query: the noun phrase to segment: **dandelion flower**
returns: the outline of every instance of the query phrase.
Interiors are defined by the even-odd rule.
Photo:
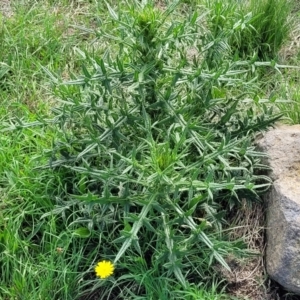
[[[104,279],[108,277],[113,274],[114,270],[114,265],[109,261],[104,261],[106,260],[98,262],[98,263],[95,268],[96,275],[102,279]]]

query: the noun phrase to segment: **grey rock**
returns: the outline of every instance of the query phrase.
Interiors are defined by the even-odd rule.
[[[300,295],[300,125],[288,126],[284,125],[271,130],[265,134],[263,138],[258,141],[258,147],[268,155],[267,163],[272,169],[269,175],[273,180],[273,185],[266,196],[267,208],[267,226],[266,233],[267,237],[266,260],[266,266],[269,276],[289,291],[293,292]]]

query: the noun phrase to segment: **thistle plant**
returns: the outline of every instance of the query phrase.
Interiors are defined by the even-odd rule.
[[[256,174],[256,170],[264,167],[260,162],[261,154],[250,145],[256,131],[265,129],[280,117],[264,105],[255,110],[255,102],[248,101],[254,84],[245,80],[253,69],[252,63],[215,59],[213,69],[207,55],[213,45],[207,42],[207,29],[203,26],[205,15],[196,11],[183,17],[177,11],[179,3],[174,3],[161,11],[150,1],[134,1],[134,5],[127,4],[126,9],[118,10],[106,5],[112,18],[110,24],[92,31],[107,47],[102,58],[79,51],[86,59],[82,75],[68,82],[58,84],[60,80],[51,75],[57,85],[55,92],[62,104],[53,110],[55,116],[51,123],[56,127],[58,138],[53,141],[53,146],[47,153],[51,162],[45,168],[51,168],[61,176],[64,188],[54,195],[58,205],[65,214],[71,206],[74,211],[67,219],[66,226],[75,230],[82,227],[101,236],[101,254],[118,269],[118,263],[126,273],[126,260],[133,256],[139,257],[145,261],[146,267],[160,266],[159,273],[179,282],[182,288],[209,277],[211,264],[217,262],[229,269],[224,257],[229,252],[242,252],[239,248],[223,238],[222,231],[227,210],[238,208],[240,198],[249,195],[253,198],[268,188],[270,181],[268,177]]]

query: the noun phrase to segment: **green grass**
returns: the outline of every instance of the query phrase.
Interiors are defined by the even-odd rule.
[[[254,57],[259,60],[274,60],[278,59],[278,53],[288,38],[291,31],[293,22],[290,17],[291,9],[291,2],[282,0],[268,0],[260,1],[254,0],[241,2],[236,0],[224,1],[213,0],[215,1],[206,1],[207,5],[210,9],[210,14],[208,20],[208,25],[216,41],[227,39],[232,55],[243,58],[249,59]]]
[[[229,253],[237,257],[247,256],[249,252],[242,240],[232,241],[229,237],[229,215],[240,207],[240,200],[244,197],[253,202],[269,185],[269,179],[261,174],[260,154],[250,145],[258,131],[267,129],[279,116],[271,114],[278,99],[291,99],[296,102],[279,104],[277,108],[295,123],[299,123],[299,98],[298,79],[291,70],[282,72],[288,88],[279,84],[270,94],[271,84],[280,75],[274,71],[268,74],[260,60],[235,55],[237,38],[242,36],[241,26],[234,27],[241,17],[234,12],[235,5],[222,7],[218,1],[185,1],[172,8],[173,1],[161,1],[157,8],[153,8],[151,0],[144,8],[138,0],[126,6],[124,1],[108,1],[109,7],[101,1],[45,1],[13,2],[14,15],[8,19],[0,18],[0,269],[0,299],[44,300],[61,299],[147,299],[231,299],[226,293],[226,283],[216,271],[216,266],[228,267],[226,258]],[[114,262],[117,269],[112,277],[102,281],[94,276],[94,265],[104,259]],[[275,40],[271,55],[277,58],[281,44]],[[211,24],[207,23],[207,14],[215,14]],[[285,27],[280,38],[286,39],[289,31]],[[268,71],[276,62],[267,61]],[[253,34],[253,49],[258,38]],[[267,79],[260,83],[261,73]]]

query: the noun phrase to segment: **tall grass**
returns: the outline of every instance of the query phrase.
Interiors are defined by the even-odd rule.
[[[210,12],[208,23],[213,35],[215,39],[226,39],[231,48],[232,54],[242,58],[255,58],[261,60],[277,59],[278,52],[288,38],[292,28],[291,17],[290,19],[291,5],[290,1],[280,0],[262,0],[264,1],[252,0],[243,2],[234,0],[223,2],[225,1],[214,0],[216,1],[207,1]]]

